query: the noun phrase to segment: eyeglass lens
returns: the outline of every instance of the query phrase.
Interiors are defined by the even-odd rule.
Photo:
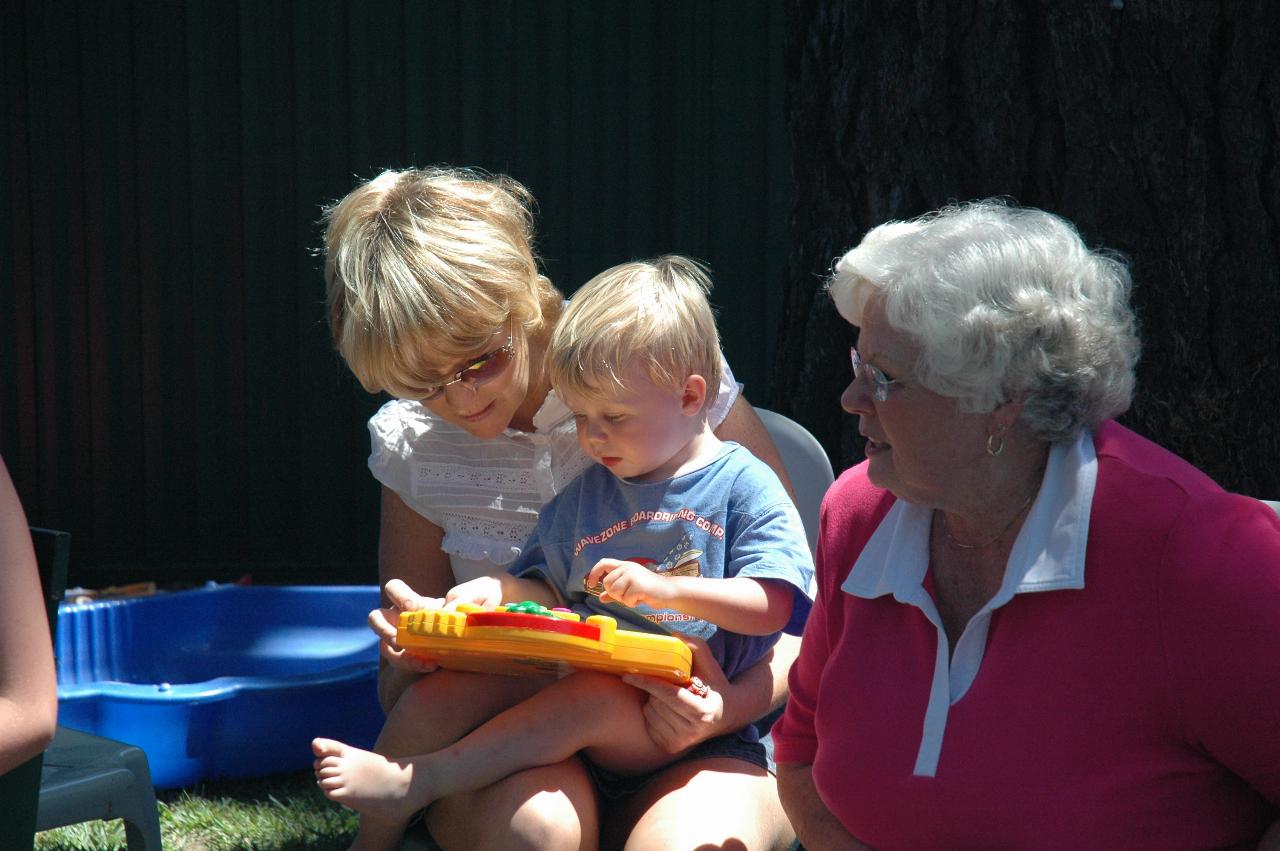
[[[473,388],[491,381],[503,372],[510,362],[514,351],[509,337],[507,343],[497,349],[478,358],[454,374],[452,378],[430,388],[421,397],[425,400],[437,399],[450,385],[465,384]]]
[[[873,398],[881,402],[885,401],[888,395],[890,385],[896,383],[887,378],[878,368],[873,365],[864,363],[856,349],[851,346],[850,351],[854,380],[861,376],[866,378],[873,391]]]

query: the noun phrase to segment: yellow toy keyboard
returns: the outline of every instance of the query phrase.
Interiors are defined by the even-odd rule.
[[[512,675],[554,674],[581,669],[600,671],[618,675],[629,673],[646,675],[681,684],[690,682],[692,657],[689,647],[677,637],[618,628],[615,618],[594,614],[583,621],[577,613],[562,609],[548,609],[536,603],[528,602],[505,605],[489,610],[463,603],[456,610],[428,609],[401,613],[396,637],[399,646],[446,668]]]

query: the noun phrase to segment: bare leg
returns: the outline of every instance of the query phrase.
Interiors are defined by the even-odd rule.
[[[573,758],[564,762],[522,771],[476,792],[457,795],[439,801],[427,810],[426,826],[440,846],[447,849],[502,849],[506,851],[594,851],[598,847],[599,825],[595,784],[578,758]]]
[[[389,714],[373,750],[388,756],[404,756],[435,751],[454,743],[481,724],[508,708],[517,704],[555,680],[535,677],[515,677],[441,669],[417,681],[406,690]]]
[[[790,848],[796,836],[779,802],[775,778],[763,769],[741,760],[723,756],[680,763],[667,768],[629,799],[607,811],[607,823],[602,827],[601,846],[636,851],[681,851],[698,848],[716,848],[728,851],[783,851]],[[722,806],[727,799],[735,802],[733,807]]]
[[[451,743],[488,718],[540,688],[546,681],[442,670],[420,680],[407,689],[390,714],[374,748],[380,753],[395,755],[411,753],[415,747],[439,748]],[[315,739],[311,745],[316,756],[314,767],[319,786],[327,797],[361,812],[360,826],[353,849],[395,848],[417,808],[408,798],[408,778],[404,770],[396,771],[397,764],[379,755],[326,739]]]
[[[353,748],[329,749],[319,763],[325,793],[377,820],[403,819],[439,798],[480,789],[525,768],[558,763],[585,749],[604,766],[615,770],[646,771],[669,762],[673,756],[658,748],[645,733],[641,707],[644,694],[609,675],[582,672],[552,684],[521,703],[501,713],[449,747],[425,755],[393,760]]]
[[[359,829],[351,849],[395,849],[408,823],[418,809],[408,800],[410,769],[383,756],[329,739],[317,738],[311,744],[316,757],[315,772],[320,789],[329,799],[357,810],[361,815]]]

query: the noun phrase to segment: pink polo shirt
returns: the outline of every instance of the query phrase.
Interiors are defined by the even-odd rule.
[[[810,763],[821,799],[854,835],[878,849],[1055,848],[1191,849],[1251,846],[1280,809],[1280,520],[1256,500],[1228,494],[1187,463],[1115,423],[1105,423],[1092,439],[1097,481],[1074,524],[1084,551],[1078,567],[1043,558],[1039,548],[1069,552],[1071,541],[1035,541],[1030,515],[1010,560],[1023,550],[1019,569],[949,658],[924,575],[910,572],[910,557],[887,561],[873,577],[850,573],[896,500],[868,483],[863,464],[842,475],[824,500],[817,567],[819,591],[791,677],[791,699],[773,734],[778,762]],[[1060,507],[1043,506],[1044,491],[1036,504],[1044,517],[1070,508],[1070,493]],[[910,512],[898,511],[889,522],[911,523]]]

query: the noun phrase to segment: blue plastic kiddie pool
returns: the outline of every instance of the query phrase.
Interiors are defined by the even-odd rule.
[[[384,719],[376,697],[377,639],[367,625],[367,613],[380,604],[378,586],[323,586],[263,587],[209,584],[206,588],[125,599],[61,606],[56,641],[59,690],[59,723],[137,745],[147,753],[154,784],[161,788],[183,787],[204,779],[257,776],[305,769],[311,765],[310,740],[316,736],[335,738],[367,748],[373,743]]]

